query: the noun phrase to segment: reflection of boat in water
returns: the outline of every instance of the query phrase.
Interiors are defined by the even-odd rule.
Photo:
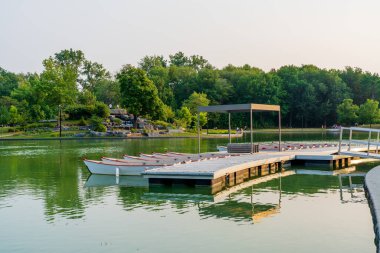
[[[87,187],[102,187],[118,185],[120,186],[141,187],[148,187],[148,179],[146,179],[140,176],[123,176],[119,177],[111,175],[95,175],[93,174],[88,178],[84,186]]]
[[[227,151],[227,146],[219,146],[218,144],[217,149],[220,153],[221,152]]]

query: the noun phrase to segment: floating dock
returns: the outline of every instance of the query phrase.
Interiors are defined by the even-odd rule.
[[[251,154],[244,154],[219,159],[203,160],[186,164],[179,164],[170,166],[166,166],[145,171],[142,175],[149,180],[149,186],[158,185],[176,185],[207,186],[211,187],[211,193],[216,193],[225,189],[242,183],[251,179],[276,173],[283,171],[286,164],[311,166],[319,165],[324,166],[329,169],[340,169],[350,166],[353,156],[347,155],[337,155],[338,147],[322,147],[309,150],[305,149],[280,152],[262,152]],[[356,148],[355,151],[362,151],[363,148]]]

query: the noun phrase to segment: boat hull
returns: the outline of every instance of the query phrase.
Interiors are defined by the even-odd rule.
[[[155,168],[160,166],[133,165],[125,165],[116,163],[112,164],[100,162],[85,160],[84,162],[86,165],[91,174],[108,175],[121,175],[132,176],[141,175],[144,171]]]

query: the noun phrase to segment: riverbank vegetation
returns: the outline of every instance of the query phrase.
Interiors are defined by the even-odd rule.
[[[200,105],[232,104],[237,103],[260,103],[281,105],[283,122],[283,127],[296,128],[315,127],[319,128],[336,124],[352,125],[356,123],[361,124],[372,124],[380,121],[378,102],[380,98],[380,78],[378,74],[364,71],[358,68],[347,67],[343,70],[329,69],[321,69],[312,65],[294,66],[290,65],[266,72],[250,65],[238,66],[231,65],[218,69],[200,55],[185,56],[181,51],[166,58],[162,56],[145,56],[138,62],[137,66],[125,65],[113,75],[99,63],[88,60],[82,51],[69,49],[61,51],[43,61],[44,70],[40,73],[12,73],[0,67],[0,125],[9,126],[8,130],[19,127],[25,128],[38,122],[49,121],[56,127],[59,111],[64,122],[77,121],[77,126],[88,125],[94,130],[105,131],[104,125],[110,114],[110,108],[126,108],[135,118],[144,117],[167,127],[193,128],[197,123],[196,108]],[[209,128],[226,128],[228,120],[225,114],[200,114],[200,124]],[[259,113],[254,115],[254,128],[270,128],[277,126],[277,116],[273,113]],[[249,115],[242,113],[232,115],[233,128],[249,126]],[[137,121],[133,120],[134,126],[137,127]]]

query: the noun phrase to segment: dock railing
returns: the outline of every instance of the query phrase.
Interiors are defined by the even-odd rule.
[[[364,146],[368,147],[366,149],[367,155],[368,157],[371,149],[371,146],[376,146],[375,152],[378,154],[380,142],[379,141],[380,133],[380,129],[365,128],[355,127],[341,127],[340,130],[339,148],[338,151],[340,154],[342,151],[342,144],[347,143],[348,147],[347,151],[350,152],[353,145],[358,146]],[[368,139],[366,140],[353,139],[353,132],[361,132],[368,133]],[[344,140],[343,137],[344,130],[349,131],[349,136],[348,140]],[[376,134],[376,141],[372,140],[372,133]]]

